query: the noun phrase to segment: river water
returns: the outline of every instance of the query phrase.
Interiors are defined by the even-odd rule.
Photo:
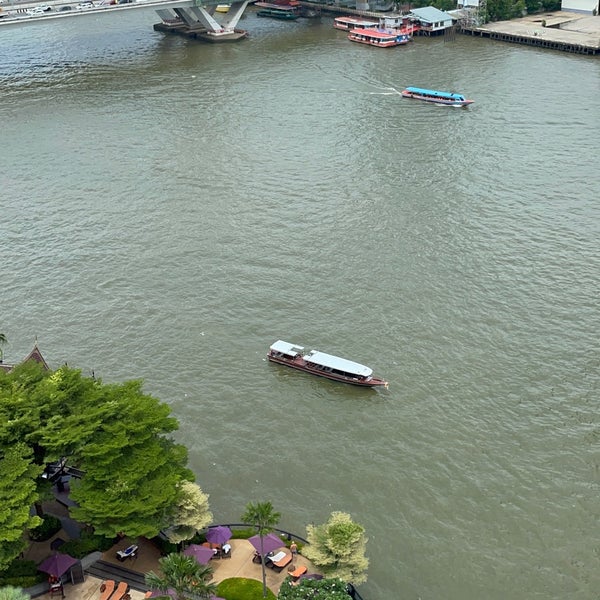
[[[191,464],[219,522],[237,522],[248,501],[271,500],[282,515],[280,526],[303,535],[307,524],[324,522],[333,510],[348,511],[368,531],[369,581],[359,588],[366,599],[595,599],[600,588],[599,287],[600,276],[598,150],[600,146],[600,63],[595,59],[459,36],[454,42],[419,37],[407,47],[380,50],[351,43],[325,19],[288,24],[257,18],[250,10],[241,23],[251,38],[231,45],[210,45],[154,33],[155,12],[142,9],[0,30],[0,181],[1,331],[9,338],[5,359],[18,360],[30,350],[35,336],[52,367],[66,362],[107,381],[143,378],[146,390],[171,405],[182,426],[177,437],[189,448]],[[355,389],[266,363],[268,345],[279,338],[365,363],[390,382],[388,391]],[[399,91],[407,85],[456,90],[477,101],[466,111],[401,99]]]

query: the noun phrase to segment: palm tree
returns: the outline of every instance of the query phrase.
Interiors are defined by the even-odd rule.
[[[260,539],[263,588],[263,598],[267,597],[265,556],[263,549],[263,538],[266,534],[270,533],[277,524],[281,516],[280,512],[274,512],[271,501],[255,503],[257,504],[248,503],[246,507],[246,511],[241,518],[243,523],[254,526],[257,528]]]
[[[177,600],[208,599],[212,595],[216,594],[217,586],[211,582],[213,571],[211,567],[199,564],[194,557],[176,553],[172,553],[158,560],[163,576],[156,575],[153,571],[146,574],[145,579],[146,583],[150,588],[166,594],[171,591],[175,592]]]
[[[0,332],[0,363],[4,362],[3,361],[3,351],[2,346],[6,344],[8,340],[4,334]]]

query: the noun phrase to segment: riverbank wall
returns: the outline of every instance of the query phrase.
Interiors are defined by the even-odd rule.
[[[464,26],[460,28],[461,33],[476,36],[486,37],[494,40],[574,53],[590,55],[600,55],[600,17],[559,11],[557,12],[532,15],[519,19],[490,23],[480,26]]]

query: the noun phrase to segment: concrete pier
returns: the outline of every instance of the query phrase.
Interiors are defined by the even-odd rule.
[[[477,27],[462,27],[461,32],[467,34],[485,37],[500,41],[540,47],[548,49],[591,55],[600,54],[600,18],[576,13],[557,11],[559,12],[537,14],[514,20],[490,23]]]

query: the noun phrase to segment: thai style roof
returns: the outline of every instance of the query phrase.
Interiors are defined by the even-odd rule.
[[[29,354],[23,359],[22,364],[30,361],[34,361],[42,365],[45,370],[50,370],[48,365],[40,351],[36,340],[33,348]]]
[[[40,351],[36,340],[33,348],[30,352],[19,364],[23,364],[30,361],[34,361],[42,365],[44,370],[51,370]],[[15,368],[16,364],[0,363],[0,368],[6,372],[10,372],[11,370]]]
[[[361,364],[348,360],[321,352],[313,350],[308,354],[303,357],[305,361],[325,367],[351,374],[363,377],[368,377],[372,375],[372,369]]]
[[[419,20],[424,21],[431,23],[436,23],[436,22],[452,20],[452,16],[446,12],[440,10],[434,7],[428,7],[411,9],[410,14],[415,16],[419,18]]]

